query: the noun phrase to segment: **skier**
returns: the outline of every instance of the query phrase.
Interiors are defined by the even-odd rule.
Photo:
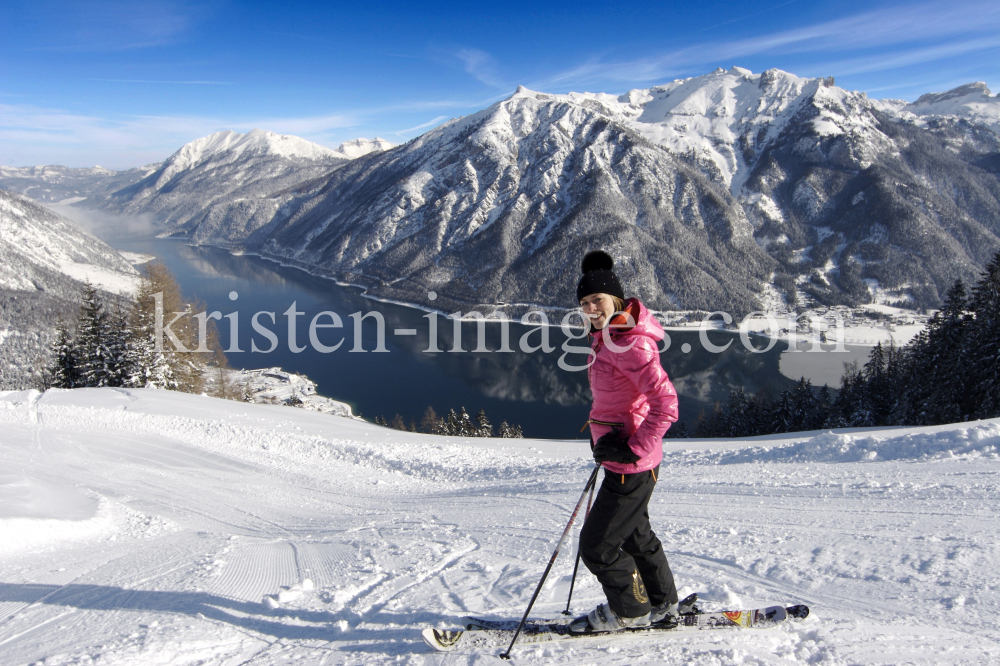
[[[585,255],[576,296],[592,326],[591,346],[596,356],[587,371],[593,398],[589,422],[594,459],[604,467],[604,479],[581,533],[580,558],[602,584],[608,602],[572,622],[569,630],[575,633],[614,631],[656,623],[689,609],[678,609],[678,594],[662,545],[651,529],[647,506],[657,480],[662,456],[662,437],[678,416],[678,401],[674,387],[659,362],[658,343],[665,336],[662,328],[640,301],[634,298],[626,300],[611,257],[601,250]]]

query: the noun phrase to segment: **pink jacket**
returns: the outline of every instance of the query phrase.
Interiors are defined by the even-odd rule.
[[[597,356],[587,371],[593,398],[590,416],[590,433],[595,442],[616,424],[621,424],[620,431],[629,437],[629,444],[640,460],[630,464],[606,462],[602,465],[612,473],[637,473],[655,468],[662,461],[662,438],[672,423],[678,419],[678,401],[675,389],[659,362],[658,343],[665,336],[662,327],[636,298],[626,301],[626,310],[636,324],[630,329],[623,327],[624,316],[618,315],[605,329],[592,333],[591,347]],[[614,350],[605,340],[610,331],[612,345],[619,350]]]

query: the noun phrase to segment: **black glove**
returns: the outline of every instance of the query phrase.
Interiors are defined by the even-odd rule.
[[[600,463],[607,462],[612,462],[628,464],[636,462],[640,459],[629,446],[628,438],[620,433],[617,428],[612,428],[612,430],[599,438],[593,448],[593,456],[596,462]]]

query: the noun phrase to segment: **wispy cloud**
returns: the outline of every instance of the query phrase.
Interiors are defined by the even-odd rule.
[[[835,54],[913,45],[906,53],[899,55],[899,63],[907,59],[948,57],[948,53],[968,53],[990,48],[1000,27],[1000,2],[980,2],[971,3],[929,4],[893,7],[744,39],[725,42],[701,42],[650,57],[611,63],[597,56],[535,84],[540,88],[606,82],[649,82],[683,75],[711,63],[728,62],[752,56],[819,53]],[[890,57],[875,59],[867,71],[900,66]],[[940,55],[934,55],[934,49],[939,49]]]
[[[409,138],[405,135],[410,135],[421,130],[433,127],[449,119],[449,116],[442,115],[422,124],[418,125],[414,127],[394,132],[394,134],[402,138]]]
[[[320,143],[327,143],[340,130],[357,125],[358,118],[345,114],[304,117],[267,117],[227,119],[212,117],[178,116],[128,116],[108,118],[76,114],[61,110],[22,105],[0,104],[0,141],[5,147],[5,163],[19,165],[39,163],[39,159],[52,163],[66,164],[68,160],[75,160],[77,164],[92,164],[96,161],[112,168],[122,168],[163,159],[182,145],[196,138],[227,129],[243,132],[258,127],[285,134],[293,134]],[[38,156],[28,161],[20,155]]]
[[[49,8],[47,18],[52,24],[51,34],[58,36],[59,44],[40,44],[27,50],[58,52],[111,52],[156,47],[173,43],[199,19],[210,10],[210,3],[189,3],[182,0],[103,0],[99,2],[71,2],[54,12]],[[40,12],[47,11],[43,5],[34,10]]]
[[[495,58],[487,52],[473,48],[464,48],[457,51],[455,55],[464,63],[465,71],[481,82],[489,86],[499,88],[509,87],[501,78],[498,73],[498,64]]]
[[[92,78],[87,80],[102,82],[121,83],[154,84],[200,85],[235,85],[231,82],[217,81],[208,81],[192,80],[188,81],[180,80],[158,80],[136,79],[118,79]]]

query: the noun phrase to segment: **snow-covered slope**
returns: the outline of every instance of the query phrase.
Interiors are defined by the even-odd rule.
[[[0,289],[20,291],[46,291],[59,293],[64,290],[63,278],[81,281],[88,278],[96,286],[115,292],[129,292],[134,285],[137,272],[116,250],[29,198],[0,189]]]
[[[117,664],[413,664],[492,663],[505,645],[461,655],[432,654],[419,638],[420,627],[454,627],[463,614],[520,618],[593,464],[585,441],[468,440],[404,433],[301,409],[240,403],[156,390],[79,389],[0,394],[0,645],[4,663]],[[649,512],[683,594],[697,591],[706,609],[804,602],[813,610],[807,620],[774,628],[583,640],[568,644],[515,647],[514,663],[563,664],[840,664],[987,665],[1000,661],[1000,592],[997,587],[1000,422],[996,420],[923,429],[801,434],[752,441],[670,440]],[[575,548],[564,546],[531,616],[556,617],[566,604]],[[572,610],[585,613],[604,598],[594,578],[581,566],[574,592]]]
[[[27,197],[0,189],[0,389],[29,387],[38,384],[40,372],[48,364],[48,350],[53,339],[58,318],[66,320],[75,317],[84,280],[88,280],[98,288],[114,293],[131,294],[138,283],[138,273],[117,251],[31,199]]]

